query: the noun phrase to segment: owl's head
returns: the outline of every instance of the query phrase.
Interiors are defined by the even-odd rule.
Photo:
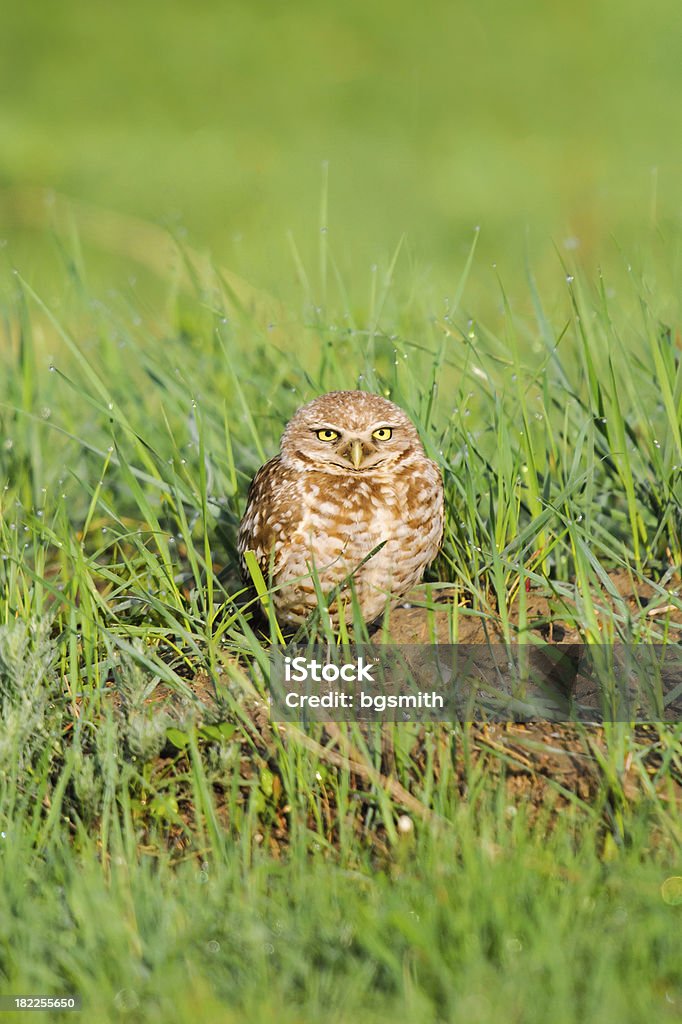
[[[371,470],[386,469],[412,455],[423,455],[423,447],[413,423],[402,409],[384,397],[361,391],[339,391],[322,395],[298,410],[287,425],[281,440],[281,454],[283,459],[297,464],[299,468],[320,470],[335,474],[346,473],[365,473]]]

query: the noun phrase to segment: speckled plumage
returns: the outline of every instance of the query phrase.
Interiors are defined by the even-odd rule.
[[[254,551],[266,581],[272,576],[274,605],[281,623],[298,624],[317,606],[313,569],[326,596],[353,574],[354,587],[365,619],[370,621],[382,613],[387,602],[405,595],[421,578],[425,569],[437,554],[443,532],[443,483],[438,465],[427,458],[414,425],[400,407],[381,396],[359,391],[331,392],[300,408],[288,424],[281,439],[280,454],[262,466],[253,480],[239,534],[239,548],[243,574],[248,578],[243,556],[247,548]],[[347,587],[336,600],[351,601]],[[336,601],[331,605],[332,621],[338,621]],[[319,433],[339,435],[330,441],[318,438]],[[363,563],[372,550],[383,543],[382,547]]]

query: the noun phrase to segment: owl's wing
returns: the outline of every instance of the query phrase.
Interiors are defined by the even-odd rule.
[[[266,581],[271,571],[275,576],[282,561],[282,549],[301,515],[300,505],[296,500],[296,481],[277,456],[262,466],[255,475],[248,492],[246,509],[240,527],[238,539],[238,550],[240,558],[240,568],[245,581],[250,579],[244,558],[245,551],[250,549],[254,552]]]

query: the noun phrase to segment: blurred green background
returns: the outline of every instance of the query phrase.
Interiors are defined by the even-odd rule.
[[[674,232],[682,209],[682,77],[680,8],[675,0],[658,0],[645,6],[632,0],[575,0],[571,3],[425,0],[421,3],[295,0],[286,4],[208,0],[119,0],[114,4],[88,0],[6,5],[0,37],[0,229],[23,264],[37,258],[33,228],[41,229],[46,215],[38,195],[15,190],[37,185],[107,209],[169,226],[256,284],[285,295],[294,272],[286,232],[292,232],[306,264],[317,259],[325,161],[329,170],[329,241],[343,273],[365,277],[373,261],[389,256],[404,233],[410,260],[445,283],[461,269],[476,224],[481,227],[477,266],[497,264],[507,280],[514,280],[528,252],[535,267],[558,266],[555,249],[573,254],[588,265],[609,258],[615,240],[624,247],[639,245],[644,231]]]

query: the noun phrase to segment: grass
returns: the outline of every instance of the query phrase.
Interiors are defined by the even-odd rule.
[[[414,1021],[635,1022],[681,1018],[682,976],[679,954],[682,734],[680,723],[588,725],[273,726],[266,705],[269,644],[280,639],[273,614],[263,634],[236,569],[235,537],[249,482],[297,405],[324,391],[354,386],[387,393],[411,414],[446,484],[447,534],[416,615],[424,639],[465,640],[479,623],[509,639],[526,640],[539,616],[586,643],[679,643],[682,542],[680,136],[674,132],[682,74],[669,0],[642,14],[638,4],[596,0],[585,10],[539,4],[378,4],[202,4],[95,5],[67,0],[56,9],[40,1],[6,12],[1,36],[0,317],[0,994],[79,993],[87,1021]]]
[[[238,0],[203,3],[200,18],[181,0],[142,5],[126,0],[106,9],[80,0],[65,0],[57,10],[44,0],[8,12],[0,42],[0,88],[4,97],[1,125],[0,222],[4,239],[28,232],[21,263],[27,270],[40,260],[36,241],[49,217],[26,186],[43,186],[101,208],[121,210],[186,232],[252,281],[261,281],[288,302],[292,274],[286,263],[286,235],[292,231],[306,267],[317,263],[319,190],[326,161],[329,177],[329,233],[356,297],[366,285],[369,269],[407,233],[411,257],[427,278],[434,268],[443,280],[455,281],[473,226],[480,223],[482,265],[503,264],[509,292],[524,295],[524,255],[529,252],[544,295],[553,280],[553,246],[577,246],[583,260],[600,262],[613,234],[635,254],[645,228],[675,230],[682,198],[679,172],[682,144],[674,125],[682,76],[672,25],[678,13],[675,0],[660,0],[643,18],[640,3],[597,0],[584,10],[531,1],[519,9],[490,0],[475,5],[433,0],[426,10],[399,0],[390,9],[353,0],[323,6],[300,0],[277,9]],[[493,286],[483,274],[471,280],[471,294],[480,309]]]
[[[249,479],[275,448],[284,422],[298,405],[322,391],[357,386],[390,394],[414,419],[446,482],[447,531],[424,605],[427,621],[445,599],[451,639],[472,616],[496,622],[508,637],[522,631],[532,595],[545,594],[588,642],[679,640],[675,620],[641,614],[614,591],[608,571],[623,568],[679,611],[682,369],[675,291],[616,260],[599,278],[557,260],[555,291],[542,293],[528,270],[526,296],[516,304],[499,284],[500,307],[479,314],[466,297],[478,272],[474,241],[446,304],[435,282],[415,281],[400,249],[373,273],[363,301],[346,285],[328,242],[313,269],[293,247],[300,296],[274,320],[270,298],[247,293],[184,250],[185,283],[177,274],[152,309],[148,291],[129,283],[105,298],[88,283],[88,260],[73,237],[56,236],[63,255],[48,297],[21,273],[6,275],[0,382],[0,682],[0,989],[4,992],[79,992],[92,1021],[337,1020],[492,1021],[678,1019],[682,997],[676,876],[680,874],[682,734],[676,723],[642,729],[623,723],[536,736],[470,726],[279,728],[270,724],[265,703],[268,639],[256,629],[235,569],[236,532]],[[571,752],[575,773],[555,769],[563,747]]]

